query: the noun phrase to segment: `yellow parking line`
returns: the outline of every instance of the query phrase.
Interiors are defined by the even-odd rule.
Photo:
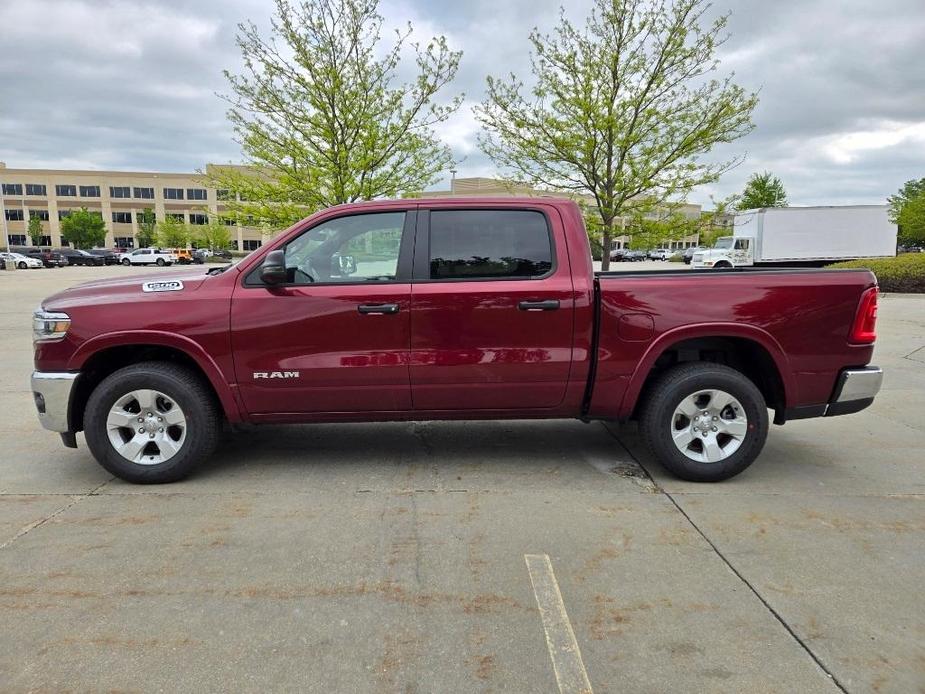
[[[592,690],[576,639],[563,602],[561,594],[549,557],[544,555],[524,555],[545,632],[547,645],[558,685],[561,694],[592,694]]]

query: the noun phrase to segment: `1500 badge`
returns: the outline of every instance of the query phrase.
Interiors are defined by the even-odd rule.
[[[176,291],[182,290],[184,287],[182,281],[174,280],[168,281],[150,281],[142,283],[142,288],[143,292],[153,292]]]
[[[253,379],[280,379],[299,378],[299,371],[272,371],[270,372],[253,372]]]

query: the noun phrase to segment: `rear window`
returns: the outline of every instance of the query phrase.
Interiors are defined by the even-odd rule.
[[[541,212],[526,210],[434,210],[430,216],[430,278],[435,280],[448,279],[533,278],[544,276],[551,271],[553,254],[550,231],[545,217]]]

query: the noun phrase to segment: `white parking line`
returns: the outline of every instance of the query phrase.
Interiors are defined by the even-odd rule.
[[[547,646],[561,694],[592,694],[592,690],[576,639],[565,608],[560,591],[549,557],[543,554],[524,556],[541,616],[546,637]]]

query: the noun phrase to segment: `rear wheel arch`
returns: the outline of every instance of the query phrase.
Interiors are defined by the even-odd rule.
[[[654,345],[645,356],[633,377],[625,395],[622,408],[624,416],[636,418],[648,391],[661,374],[671,367],[684,362],[710,362],[729,366],[749,378],[761,392],[769,408],[775,411],[775,423],[781,423],[788,401],[792,399],[793,387],[787,380],[790,372],[785,356],[779,347],[737,326],[737,330],[721,331],[664,341],[662,345]]]

